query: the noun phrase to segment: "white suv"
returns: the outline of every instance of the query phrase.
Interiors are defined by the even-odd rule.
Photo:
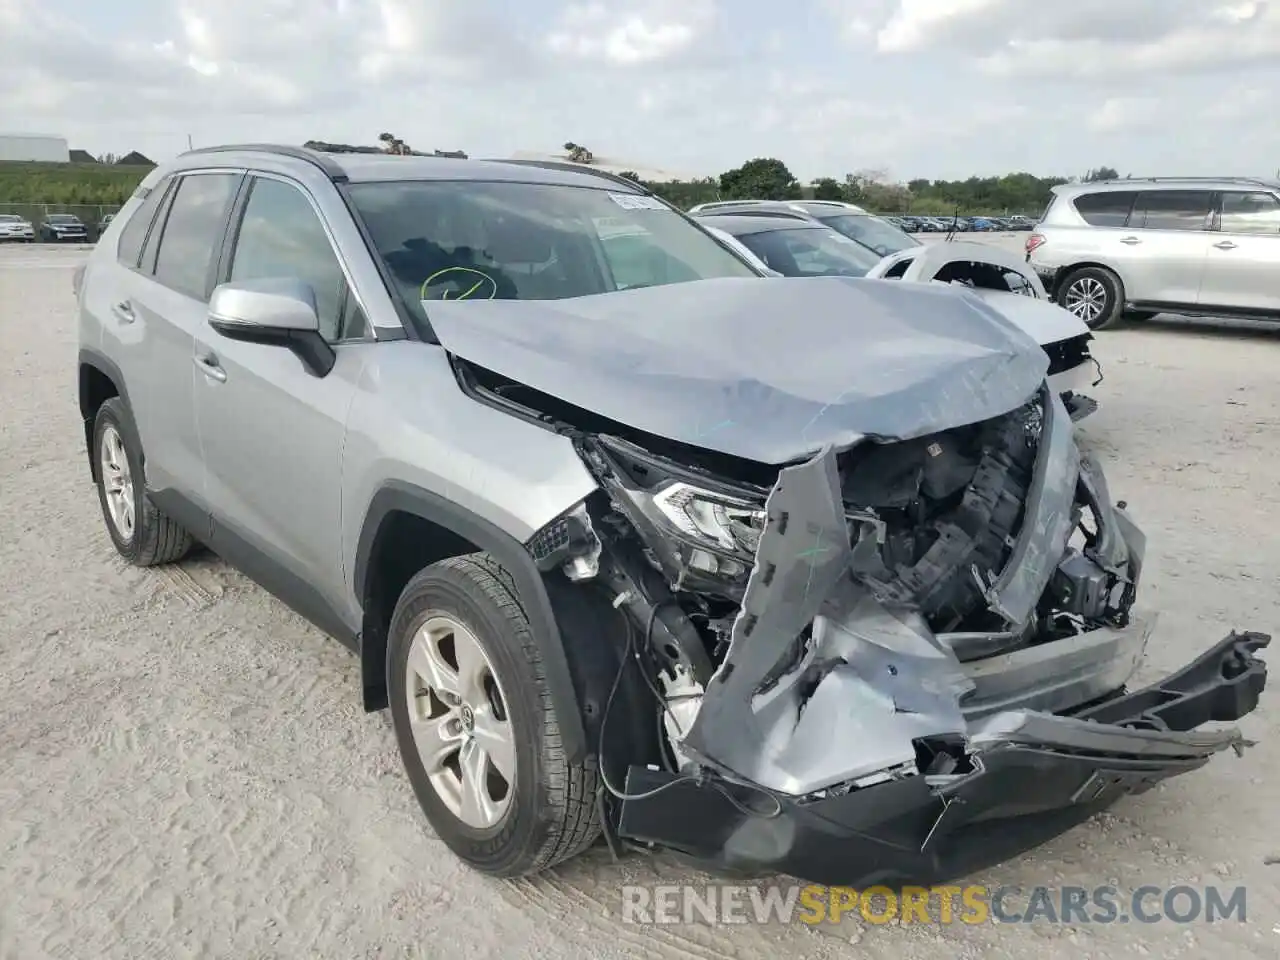
[[[1070,184],[1055,187],[1050,205],[1026,243],[1027,258],[1057,301],[1095,329],[1107,328],[1122,317],[1145,318],[1160,312],[1280,320],[1280,182],[1245,178],[1149,178]]]

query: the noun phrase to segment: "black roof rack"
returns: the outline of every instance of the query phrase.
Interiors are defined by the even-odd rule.
[[[346,171],[329,156],[303,147],[289,145],[260,143],[232,144],[198,148],[184,152],[181,156],[235,152],[252,152],[267,153],[299,160],[309,163],[319,169],[334,182],[346,182],[348,178]]]
[[[618,184],[627,186],[637,192],[652,195],[651,191],[640,182],[606,171],[586,165],[565,161],[530,159],[510,159],[486,158],[486,162],[493,162],[536,167],[547,169],[573,172],[596,176]]]

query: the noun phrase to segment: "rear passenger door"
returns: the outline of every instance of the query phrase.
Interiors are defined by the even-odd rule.
[[[185,173],[175,178],[120,300],[111,307],[121,336],[135,344],[136,369],[126,372],[130,402],[133,406],[146,458],[147,485],[151,490],[177,494],[192,503],[201,500],[203,468],[196,432],[194,405],[193,337],[204,323],[228,215],[244,175],[240,171],[217,170]],[[203,530],[190,531],[203,539]]]
[[[335,346],[336,364],[327,376],[317,378],[290,349],[226,338],[204,323],[196,336],[196,413],[205,469],[205,489],[213,521],[212,547],[282,598],[324,624],[331,601],[343,588],[340,511],[341,456],[345,424],[363,359],[355,343],[372,340],[364,314],[353,296],[345,268],[316,205],[301,185],[279,176],[254,173],[236,208],[219,279],[230,282],[287,278],[305,281],[314,293],[322,336]]]
[[[1124,276],[1127,299],[1173,305],[1198,305],[1207,257],[1207,243],[1213,195],[1209,190],[1177,190],[1147,190],[1138,192],[1122,242],[1131,246],[1135,253],[1129,270]]]
[[[1202,307],[1215,307],[1280,314],[1280,201],[1273,193],[1264,190],[1244,191],[1222,191],[1215,219],[1216,231],[1209,234],[1205,275],[1200,301]]]

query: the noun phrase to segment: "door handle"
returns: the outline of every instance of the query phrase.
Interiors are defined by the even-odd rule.
[[[1214,244],[1215,249],[1228,250],[1234,249],[1238,246],[1233,242],[1228,240],[1224,240]]]
[[[1121,243],[1128,245],[1137,245],[1142,242],[1140,238],[1129,236],[1131,237],[1125,237],[1120,240]]]
[[[125,300],[113,304],[111,310],[114,316],[123,324],[131,324],[137,319],[134,311],[129,301]]]
[[[203,374],[210,379],[219,382],[225,382],[227,378],[227,373],[217,362],[216,358],[211,355],[194,357],[193,361]]]

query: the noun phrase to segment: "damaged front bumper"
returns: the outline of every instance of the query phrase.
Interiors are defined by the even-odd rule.
[[[726,652],[673,746],[683,762],[678,773],[631,766],[619,819],[619,835],[675,848],[719,866],[784,872],[823,883],[941,882],[1035,846],[1127,794],[1203,765],[1217,751],[1246,745],[1239,731],[1195,732],[1203,722],[1236,720],[1253,709],[1266,682],[1265,664],[1253,656],[1270,641],[1262,634],[1233,634],[1162,684],[1128,695],[1123,691],[1144,653],[1153,623],[1131,612],[1145,552],[1145,538],[1120,504],[1112,504],[1103,475],[1075,446],[1069,415],[1058,395],[1044,388],[1034,470],[1020,528],[1002,570],[971,570],[991,613],[1007,625],[1004,632],[935,634],[908,593],[922,596],[966,548],[964,530],[947,530],[904,580],[880,580],[878,517],[850,511],[842,496],[836,456],[829,450],[781,473],[765,504],[764,528]],[[1045,600],[1076,628],[1025,643],[1044,617]],[[1095,527],[1082,551],[1068,545],[1086,513]]]
[[[1201,767],[1217,751],[1246,745],[1238,732],[1196,733],[1194,728],[1211,721],[1234,721],[1253,710],[1266,681],[1266,665],[1253,655],[1270,641],[1260,633],[1231,634],[1180,672],[1147,689],[1112,697],[1070,717],[1028,712],[1001,713],[973,726],[968,736],[973,768],[961,774],[905,776],[839,794],[810,799],[762,793],[719,780],[681,780],[681,775],[633,766],[629,775],[619,834],[679,850],[719,869],[786,873],[812,882],[855,886],[942,883],[1011,858],[1046,841],[1113,804],[1121,795],[1143,793],[1161,780]]]

